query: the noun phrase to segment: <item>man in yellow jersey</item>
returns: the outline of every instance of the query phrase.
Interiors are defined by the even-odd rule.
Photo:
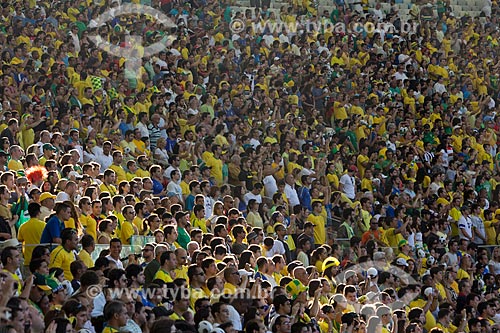
[[[317,201],[312,204],[312,210],[313,208],[312,214],[308,215],[307,221],[314,223],[314,242],[318,248],[320,246],[323,244],[326,244],[326,221],[325,217],[321,214],[322,212],[322,202]]]
[[[103,313],[104,313],[104,318],[107,324],[101,333],[118,333],[121,328],[125,326],[129,318],[126,307],[122,301],[114,300],[105,305]]]
[[[166,251],[161,255],[160,262],[160,268],[155,275],[153,280],[159,279],[167,283],[172,282],[176,278],[174,271],[177,265],[177,260],[174,251]]]
[[[19,251],[15,245],[19,243],[14,240],[12,241],[8,241],[12,246],[8,246],[4,248],[2,252],[1,259],[3,267],[3,272],[9,274],[18,284],[18,292],[21,292],[22,287],[23,283],[22,282],[21,277],[16,274],[20,266],[21,255]]]
[[[23,243],[24,265],[29,266],[34,248],[40,243],[42,233],[45,227],[46,223],[40,220],[40,214],[41,204],[33,202],[28,205],[28,212],[31,218],[20,227],[18,232],[17,239]]]
[[[113,164],[108,168],[114,171],[116,175],[116,183],[119,183],[118,184],[122,181],[126,181],[127,179],[126,172],[122,165],[121,166],[123,159],[123,155],[121,151],[115,150],[112,154],[113,160]]]
[[[57,150],[52,144],[48,143],[44,144],[43,144],[42,148],[43,152],[43,156],[39,159],[39,163],[41,166],[45,166],[46,161],[52,159],[54,159],[55,155],[55,153]]]
[[[184,293],[180,292],[178,292],[175,297],[175,300],[173,306],[173,313],[168,317],[171,319],[175,321],[180,320],[186,320],[184,317],[184,312],[185,314],[188,310],[190,305],[189,300],[189,298]]]
[[[131,236],[138,235],[138,231],[136,226],[134,226],[133,222],[136,214],[133,205],[126,205],[121,210],[124,217],[124,221],[121,227],[120,237],[124,245],[131,245]]]
[[[226,282],[225,281],[224,288],[224,294],[232,294],[230,295],[236,294],[237,291],[241,289],[245,289],[246,287],[246,281],[247,276],[245,274],[245,280],[243,280],[238,271],[235,267],[227,267],[224,271],[224,278]]]
[[[91,257],[92,254],[95,248],[95,241],[94,239],[91,235],[87,234],[81,238],[82,249],[78,254],[79,259],[88,267],[86,268],[90,268],[94,267],[94,262]]]
[[[64,275],[66,280],[70,281],[74,278],[70,270],[70,266],[72,262],[78,259],[74,251],[77,249],[78,243],[78,239],[77,230],[70,228],[64,228],[61,233],[61,237],[62,243],[53,250],[50,255],[50,263],[49,268],[56,267],[60,268],[64,270]]]
[[[11,146],[9,151],[10,153],[11,159],[8,163],[8,169],[15,172],[20,170],[24,170],[24,166],[22,162],[20,161],[24,154],[24,153],[21,147],[17,145],[12,145],[14,146]]]
[[[113,198],[118,192],[114,184],[115,184],[116,178],[116,173],[112,169],[108,169],[104,171],[104,173],[102,183],[99,187],[102,193],[103,192],[107,192],[109,193],[111,198]]]
[[[151,165],[149,158],[145,155],[140,155],[137,160],[137,164],[138,168],[135,172],[135,174],[139,177],[143,178],[147,177],[151,177],[151,175],[149,171],[148,171]]]
[[[208,297],[206,298],[210,298],[210,293],[207,289],[205,285],[205,273],[202,268],[195,264],[189,266],[187,273],[189,283],[190,295],[190,305],[192,309],[194,309],[194,305],[197,299]]]

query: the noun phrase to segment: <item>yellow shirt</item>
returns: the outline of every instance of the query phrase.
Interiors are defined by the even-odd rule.
[[[97,239],[97,222],[92,216],[88,215],[84,215],[82,214],[79,219],[79,220],[85,228],[86,234],[88,234],[92,236],[95,242]]]
[[[173,282],[173,279],[171,275],[167,272],[160,268],[156,274],[155,273],[154,279],[159,279],[167,283],[172,282]]]
[[[204,298],[210,298],[210,293],[205,291],[203,288],[201,288],[199,289],[190,287],[190,305],[193,310],[194,308],[194,306],[197,299]]]
[[[202,230],[204,232],[202,233],[207,233],[206,219],[203,218],[199,219],[195,217],[191,220],[193,228],[198,228]]]
[[[365,166],[364,168],[363,163],[367,162],[371,159],[367,156],[363,155],[360,154],[357,158],[357,167],[358,167],[361,178],[365,177],[364,176],[365,170]]]
[[[493,221],[485,221],[484,224],[487,242],[488,245],[495,245],[496,239],[496,232],[494,224],[493,226]]]
[[[184,196],[188,196],[190,194],[189,185],[190,184],[186,183],[183,179],[180,184],[180,186],[182,190],[182,195]]]
[[[40,244],[41,236],[46,224],[46,223],[36,218],[32,218],[20,226],[17,237],[20,242],[23,242],[23,246],[24,264],[29,265],[31,261],[32,253],[35,247]]]
[[[99,187],[101,191],[102,192],[106,192],[110,193],[111,198],[117,195],[117,190],[115,186],[113,184],[107,185],[104,183],[102,183]]]
[[[327,175],[327,179],[330,185],[333,185],[337,190],[339,186],[339,180],[338,176],[334,173],[328,173]]]
[[[174,270],[175,274],[175,278],[181,278],[187,280],[185,281],[189,281],[188,274],[187,276],[188,268],[187,266],[181,266],[181,268],[177,268]]]
[[[400,241],[404,239],[401,233],[396,234],[395,232],[395,228],[388,228],[384,233],[384,235],[388,242],[391,247],[396,248],[397,248]]]
[[[139,167],[135,173],[136,176],[139,177],[143,178],[150,177],[150,172],[146,170],[140,168]]]
[[[86,250],[82,249],[79,253],[78,256],[80,260],[82,260],[87,267],[87,268],[91,268],[94,267],[94,263],[91,257],[91,256]]]
[[[440,295],[443,299],[446,299],[446,292],[444,287],[441,283],[437,282],[435,285]]]
[[[236,293],[237,289],[237,287],[232,284],[231,284],[227,282],[224,285],[224,294],[227,294],[232,295]]]
[[[102,333],[118,333],[119,331],[119,330],[110,326],[106,326],[103,330]]]
[[[23,165],[20,161],[12,159],[8,162],[8,169],[12,171],[15,171],[24,170],[24,166]]]
[[[425,312],[426,319],[426,323],[424,327],[428,331],[434,327],[436,326],[436,320],[435,318],[430,311]],[[417,299],[411,302],[410,303],[410,308],[417,307],[424,308],[426,303],[427,303],[426,300],[422,299]]]
[[[112,170],[116,173],[117,181],[116,179],[117,183],[120,183],[121,181],[125,181],[127,180],[126,173],[122,166],[121,165],[117,165],[113,164],[108,168]]]
[[[311,222],[315,225],[314,230],[314,238],[315,244],[326,244],[326,222],[325,218],[321,215],[316,215],[310,214],[306,220]]]
[[[122,225],[121,231],[120,234],[120,238],[124,246],[125,245],[130,245],[130,240],[133,235],[135,235],[135,231],[132,223],[127,221],[125,221]]]
[[[146,232],[146,230],[143,230],[143,219],[140,219],[142,218],[136,216],[133,221],[134,226],[136,227],[139,232],[139,234],[142,234]]]
[[[205,161],[207,167],[211,167],[211,169],[210,176],[213,177],[219,187],[223,182],[223,175],[222,170],[223,164],[222,160],[215,158],[213,154],[210,155],[204,155],[203,158],[208,157]]]
[[[467,279],[470,280],[470,275],[466,271],[461,268],[459,268],[457,274],[457,278],[456,278],[458,281],[463,279]]]
[[[50,261],[49,268],[56,267],[63,269],[64,273],[65,279],[69,281],[74,280],[70,270],[70,264],[77,259],[73,252],[69,252],[64,249],[62,245],[60,245],[51,252],[50,257]]]

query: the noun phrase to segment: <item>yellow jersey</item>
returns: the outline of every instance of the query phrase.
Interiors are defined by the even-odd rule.
[[[17,237],[19,241],[23,243],[24,264],[29,265],[31,261],[33,249],[40,244],[42,233],[45,227],[46,223],[36,218],[32,218],[20,226]]]

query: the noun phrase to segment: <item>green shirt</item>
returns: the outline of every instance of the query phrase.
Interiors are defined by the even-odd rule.
[[[181,227],[177,227],[178,235],[177,241],[181,247],[187,250],[187,244],[191,241],[190,237],[185,229]]]

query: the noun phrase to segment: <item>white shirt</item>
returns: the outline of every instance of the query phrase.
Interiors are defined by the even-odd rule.
[[[245,194],[244,197],[245,204],[248,205],[249,200],[254,199],[260,204],[261,202],[262,204],[262,198],[260,194],[258,194],[256,195],[251,192],[249,192]]]
[[[182,175],[182,173],[179,168],[173,167],[174,166],[169,166],[164,172],[163,176],[169,180],[170,180],[170,176],[172,171],[177,170]],[[177,184],[181,184],[180,183],[182,179],[182,176],[181,176]]]
[[[55,200],[56,202],[71,201],[70,195],[63,191],[62,191],[58,193]]]
[[[256,148],[261,145],[260,141],[256,139],[252,138],[250,141],[250,143],[254,149],[258,149]]]
[[[165,162],[167,162],[169,158],[168,153],[166,150],[167,149],[157,147],[154,152],[154,154],[159,156],[159,160]]]
[[[443,92],[447,92],[446,87],[442,84],[438,82],[436,82],[434,86],[435,93],[436,92],[440,94],[445,93]]]
[[[205,217],[207,219],[212,216],[213,205],[212,200],[207,196],[205,196],[204,199]]]
[[[397,80],[401,80],[403,81],[408,79],[407,75],[405,73],[401,73],[397,72],[392,76]]]
[[[113,162],[113,159],[111,154],[107,155],[101,154],[96,154],[96,161],[101,165],[100,172],[102,173],[107,169],[110,167]]]
[[[289,201],[291,207],[293,207],[300,204],[300,203],[296,189],[288,184],[286,184],[285,187],[285,194]]]
[[[276,254],[284,255],[285,253],[285,249],[282,242],[280,241],[274,240],[274,244],[272,248],[266,252],[266,257],[271,258]]]
[[[141,122],[140,122],[136,125],[136,129],[139,129],[141,133],[141,137],[149,137],[149,131],[146,125]],[[140,138],[139,138],[137,139],[142,139]]]
[[[265,190],[265,195],[270,198],[278,191],[278,188],[276,180],[273,175],[269,175],[265,177],[264,176],[263,181],[262,180]]]
[[[93,303],[93,309],[91,313],[91,317],[93,318],[98,317],[103,315],[103,313],[104,307],[106,303],[106,299],[103,293],[101,292],[94,298]]]
[[[171,192],[175,193],[178,198],[180,202],[183,202],[182,192],[182,188],[177,184],[174,182],[172,181],[168,183],[167,188],[167,192]]]
[[[112,262],[116,264],[116,268],[120,269],[124,269],[123,263],[122,263],[120,259],[116,260],[114,259],[109,255],[107,255],[106,258]]]
[[[343,175],[342,176],[339,181],[343,186],[342,187],[342,192],[350,199],[354,199],[356,195],[355,186],[355,181],[354,177],[352,177],[347,173]]]
[[[240,315],[237,311],[233,306],[228,304],[227,306],[229,311],[229,320],[233,323],[233,327],[236,331],[240,331],[243,329],[242,324],[242,320]]]
[[[458,223],[458,225],[459,229],[464,229],[468,235],[472,236],[472,221],[470,217],[466,217],[463,215],[459,218]],[[463,234],[461,230],[460,231],[459,235],[460,239],[468,239]]]

